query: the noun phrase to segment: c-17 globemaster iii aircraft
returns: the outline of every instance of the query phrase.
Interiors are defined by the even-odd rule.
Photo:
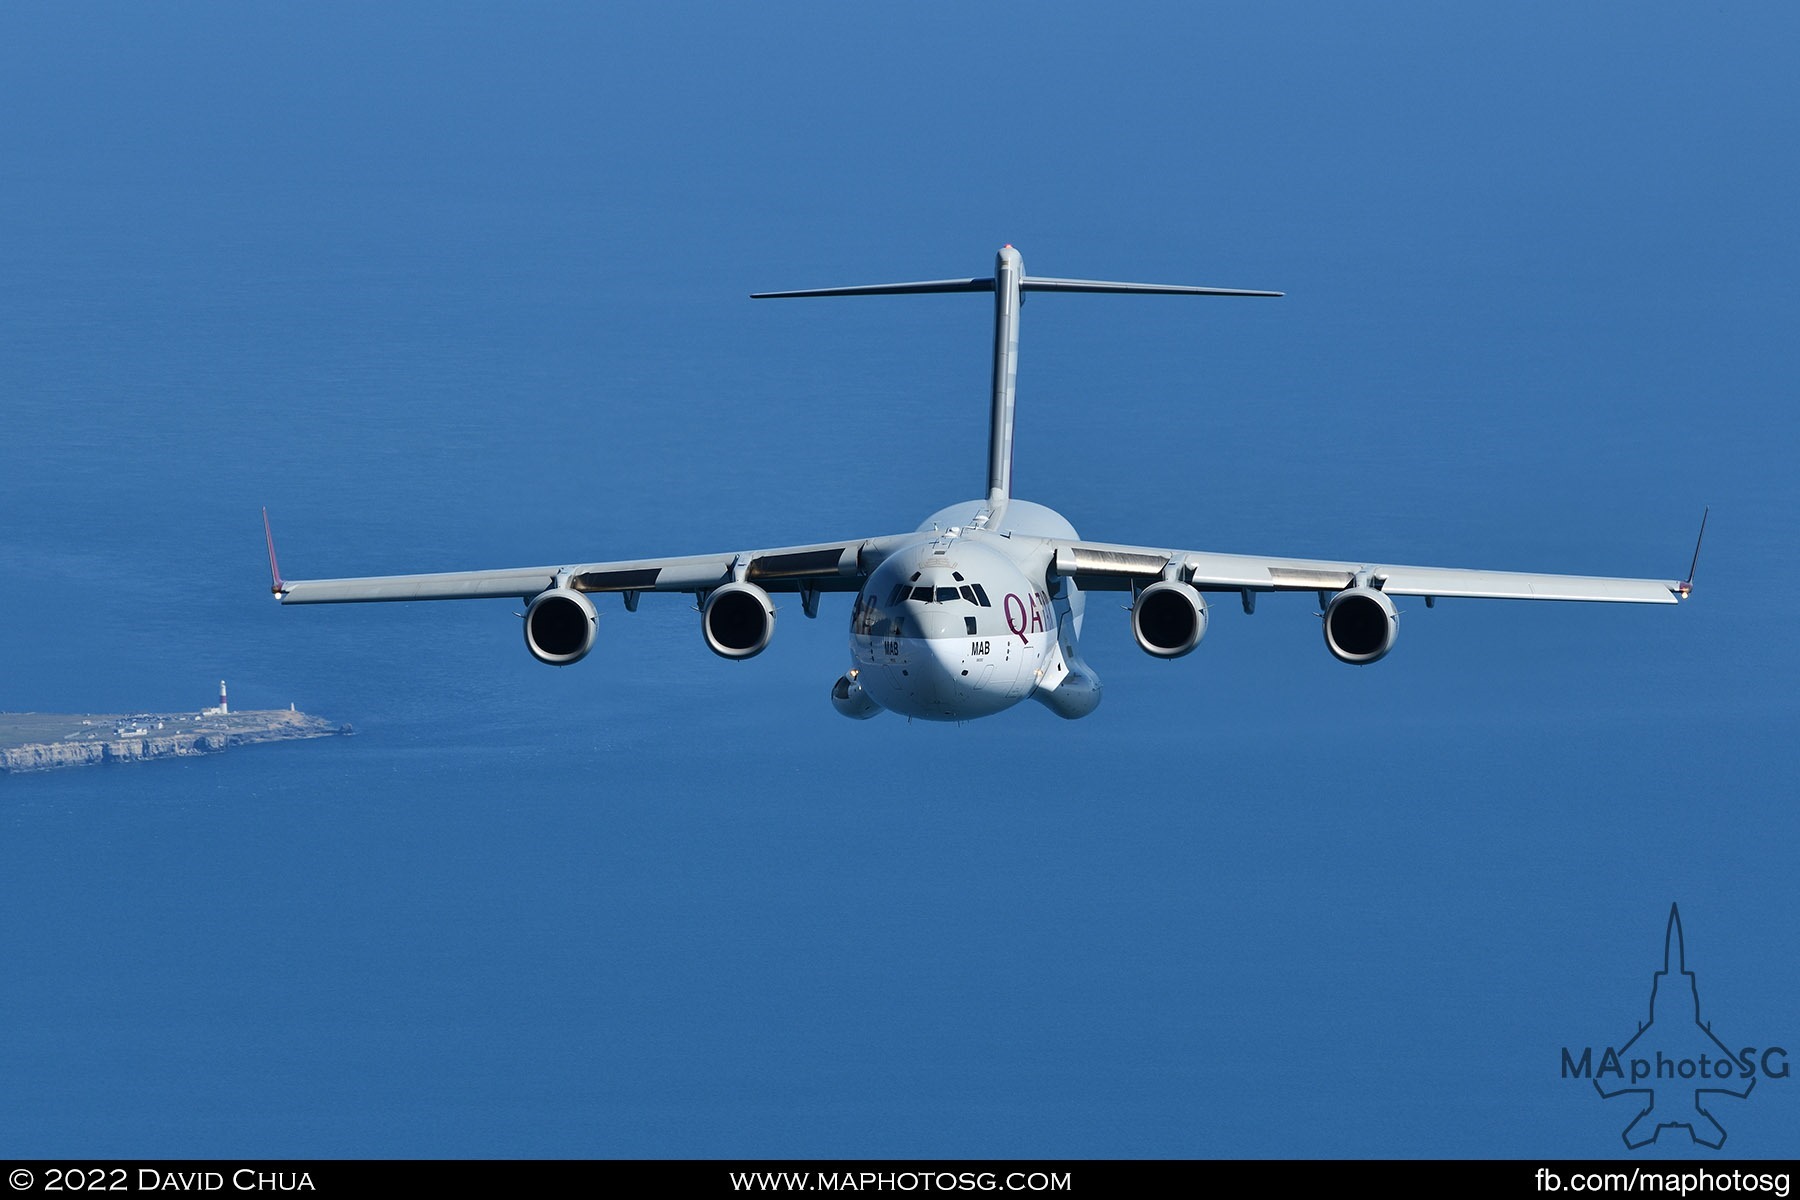
[[[803,545],[681,557],[431,574],[293,581],[281,579],[265,514],[273,590],[283,604],[507,598],[524,601],[524,642],[535,659],[560,667],[588,655],[597,636],[596,594],[617,593],[631,612],[645,591],[695,595],[706,645],[726,659],[749,659],[768,647],[776,622],[772,593],[798,593],[804,615],[816,617],[821,592],[855,593],[850,619],[850,667],[831,687],[831,702],[842,715],[864,720],[885,710],[930,721],[962,721],[998,713],[1030,697],[1064,718],[1084,717],[1098,706],[1103,688],[1078,650],[1087,591],[1127,592],[1135,641],[1150,655],[1175,659],[1197,648],[1208,628],[1208,596],[1235,595],[1249,613],[1260,593],[1288,591],[1318,594],[1325,645],[1339,661],[1358,665],[1376,662],[1394,646],[1398,628],[1394,596],[1453,597],[1671,604],[1688,597],[1694,572],[1682,581],[1538,574],[1235,555],[1083,540],[1063,515],[1010,494],[1021,301],[1025,292],[1161,293],[1222,296],[1280,296],[1278,292],[1035,277],[1026,275],[1020,254],[1010,245],[999,250],[993,277],[760,293],[756,298],[992,291],[995,317],[987,495],[939,510],[910,532]]]

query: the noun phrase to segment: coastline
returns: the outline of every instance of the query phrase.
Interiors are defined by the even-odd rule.
[[[217,753],[235,746],[348,735],[354,732],[351,727],[290,709],[239,712],[95,714],[0,713],[0,774],[29,773],[108,763],[139,762]]]

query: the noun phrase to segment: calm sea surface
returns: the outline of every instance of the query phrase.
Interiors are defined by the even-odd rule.
[[[0,710],[196,710],[287,706],[352,724],[355,737],[0,780],[0,1151],[46,1157],[1130,1157],[1619,1154],[1630,1101],[1558,1075],[1561,1048],[1618,1044],[1644,1019],[1678,902],[1703,1010],[1732,1045],[1800,1045],[1792,851],[1797,823],[1790,271],[1730,232],[1778,226],[1732,207],[1681,236],[1633,185],[1602,193],[1637,225],[1510,191],[1306,209],[1325,181],[1244,197],[1240,225],[1156,255],[1221,177],[1190,166],[1150,211],[1080,169],[949,212],[925,162],[890,166],[875,147],[913,145],[896,117],[851,135],[728,105],[668,102],[686,141],[642,134],[641,92],[589,70],[546,33],[541,92],[498,89],[439,63],[440,30],[392,76],[200,57],[171,93],[126,44],[100,41],[69,111],[49,102],[10,134],[0,183]],[[1680,577],[1703,502],[1715,505],[1696,598],[1678,612],[1580,606],[1408,605],[1395,653],[1375,668],[1330,660],[1307,595],[1216,606],[1206,645],[1175,664],[1134,648],[1115,597],[1090,605],[1086,655],[1108,686],[1094,717],[1067,725],[1034,705],[962,728],[837,717],[826,695],[844,666],[848,597],[786,608],[762,657],[727,664],[706,652],[687,600],[606,605],[590,658],[563,671],[530,661],[508,603],[281,608],[269,596],[259,509],[293,578],[569,562],[790,544],[906,529],[980,487],[990,311],[981,297],[752,304],[758,289],[976,275],[1016,239],[1034,273],[1289,289],[1282,301],[1201,307],[1131,298],[1035,297],[1025,315],[1017,477],[1024,496],[1060,508],[1087,537],[1299,556]],[[1800,1084],[1773,1078],[1730,1108],[1731,1148],[1749,1156],[1794,1154]],[[1069,137],[1131,154],[1101,114],[1022,136],[1020,156],[1068,165]],[[1440,145],[1419,188],[1512,177]],[[1576,254],[1588,292],[1546,296],[1545,273]],[[1695,213],[1782,189],[1670,193]],[[1709,303],[1671,310],[1665,276],[1707,281]],[[1269,140],[1312,163],[1330,128]]]

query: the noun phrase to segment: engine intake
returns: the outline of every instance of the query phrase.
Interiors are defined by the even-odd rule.
[[[569,589],[555,588],[541,593],[533,599],[524,616],[524,635],[526,644],[533,657],[548,665],[561,666],[573,664],[587,655],[595,643],[597,635],[597,613],[586,595]]]
[[[1365,665],[1379,660],[1391,650],[1397,638],[1397,612],[1391,600],[1381,591],[1365,587],[1352,587],[1339,592],[1327,603],[1323,615],[1324,637],[1330,653],[1340,661],[1354,665]]]
[[[755,584],[739,581],[724,585],[712,592],[705,602],[702,614],[703,633],[707,644],[716,654],[729,659],[746,659],[761,653],[771,641],[775,620],[775,609],[767,593]]]
[[[1134,635],[1140,647],[1153,656],[1164,658],[1176,658],[1187,654],[1197,647],[1206,632],[1208,621],[1207,607],[1201,595],[1191,585],[1162,579],[1143,589],[1133,602],[1131,621]]]

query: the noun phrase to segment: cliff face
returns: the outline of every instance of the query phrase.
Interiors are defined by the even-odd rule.
[[[118,763],[200,755],[221,751],[231,746],[274,741],[324,737],[350,733],[349,727],[334,725],[322,719],[289,711],[234,714],[229,728],[34,743],[0,748],[0,772],[27,772],[106,763]]]
[[[11,771],[26,771],[111,762],[139,761],[169,757],[198,755],[224,749],[230,743],[224,735],[187,735],[119,739],[105,742],[65,742],[46,744],[31,744],[0,751],[0,769]]]

